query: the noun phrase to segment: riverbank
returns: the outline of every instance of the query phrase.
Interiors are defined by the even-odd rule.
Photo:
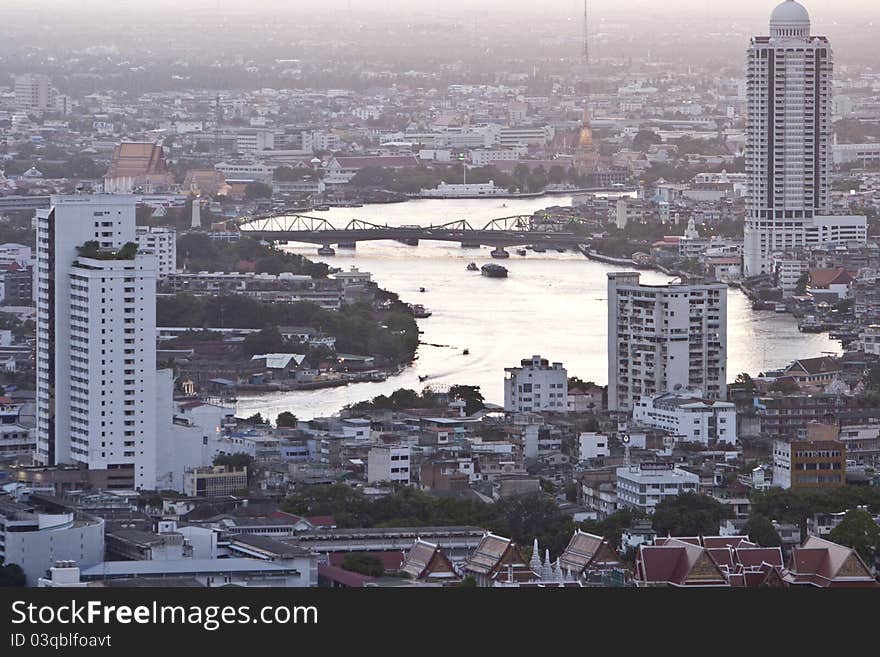
[[[424,195],[420,193],[408,194],[408,198],[414,200],[462,200],[523,199],[536,199],[551,196],[570,196],[574,194],[591,193],[630,195],[638,191],[634,189],[610,187],[597,188],[555,189],[529,193],[507,193],[501,192],[488,195]]]

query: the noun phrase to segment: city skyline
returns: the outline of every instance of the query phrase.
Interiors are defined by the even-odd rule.
[[[393,589],[591,589],[593,596],[631,588],[628,617],[655,616],[643,588],[733,589],[880,588],[880,64],[875,46],[879,7],[854,0],[748,0],[728,6],[701,0],[615,4],[607,0],[429,2],[229,0],[12,2],[0,47],[0,588],[39,588],[76,602],[121,587],[126,602],[150,600],[140,631],[162,627],[162,645],[180,645],[162,613],[201,587],[216,590],[189,606],[192,616],[217,610],[213,629],[196,617],[197,648],[212,649],[215,628],[275,646],[320,595],[322,619],[350,588]],[[88,627],[75,619],[45,642],[89,647],[119,639],[113,621]],[[511,616],[462,592],[459,618]],[[12,648],[39,643],[48,603],[29,629],[10,634]],[[386,616],[425,636],[404,592],[405,609],[381,605]],[[672,630],[699,618],[676,606]],[[273,605],[260,606],[257,588],[273,589]],[[336,610],[330,628],[355,632]],[[535,612],[512,590],[521,614]],[[384,638],[376,622],[369,646]]]

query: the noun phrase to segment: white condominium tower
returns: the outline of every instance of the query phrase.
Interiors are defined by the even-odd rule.
[[[706,399],[725,399],[727,391],[726,378],[727,339],[726,326],[727,287],[724,283],[680,284],[655,286],[639,284],[640,274],[635,272],[608,273],[608,410],[632,412],[634,402],[642,396],[656,396],[682,389],[699,390]]]
[[[748,143],[746,161],[748,176],[747,212],[744,239],[744,272],[747,277],[769,272],[773,252],[788,252],[830,242],[864,241],[867,237],[865,217],[831,216],[830,168],[832,164],[830,125],[832,93],[832,49],[826,36],[812,36],[808,11],[796,0],[787,0],[777,6],[771,15],[769,36],[753,36],[748,53],[747,89],[748,103]]]
[[[37,462],[45,464],[84,463],[106,488],[153,489],[156,471],[155,256],[137,250],[135,220],[135,196],[99,195],[52,196],[49,209],[37,212]]]

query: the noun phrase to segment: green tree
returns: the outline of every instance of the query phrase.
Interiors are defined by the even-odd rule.
[[[453,399],[459,400],[465,402],[465,413],[471,415],[485,407],[485,400],[482,394],[479,386],[467,385],[452,385],[449,390],[449,396]]]
[[[245,198],[249,200],[254,200],[262,198],[271,198],[272,194],[272,188],[267,184],[259,182],[253,182],[247,184],[245,187]]]
[[[688,492],[662,501],[656,507],[653,517],[654,527],[660,535],[685,536],[714,535],[718,534],[720,522],[725,516],[725,510],[722,504],[709,496]]]
[[[215,456],[212,463],[216,466],[224,466],[235,469],[246,467],[250,470],[254,464],[254,458],[248,454],[241,452],[237,453],[231,454],[222,454]]]
[[[767,389],[770,392],[776,392],[784,394],[792,394],[799,391],[799,386],[795,381],[787,379],[780,379],[769,385]]]
[[[733,383],[738,387],[750,393],[754,391],[756,386],[754,381],[751,376],[747,373],[744,372],[737,375]]]
[[[782,545],[781,538],[770,520],[765,516],[758,514],[751,515],[743,529],[743,533],[749,536],[750,540],[763,547],[778,547]]]
[[[615,548],[620,545],[622,531],[627,529],[637,520],[645,518],[645,514],[638,510],[634,509],[624,508],[611,514],[603,520],[597,521],[586,521],[581,523],[580,527],[583,531],[604,537],[608,540],[610,545]]]
[[[562,513],[554,501],[544,493],[532,493],[500,499],[495,505],[505,517],[511,538],[520,545],[529,545],[537,537],[540,546],[549,548],[552,554],[561,554],[570,540],[575,528],[575,524],[570,517]]]
[[[276,422],[276,426],[280,428],[283,427],[293,428],[296,427],[298,420],[296,416],[292,413],[288,411],[284,411],[277,416]]]
[[[345,555],[342,564],[342,568],[349,571],[354,572],[373,577],[380,577],[384,575],[385,571],[383,563],[379,557],[373,554],[353,552]]]
[[[26,577],[22,569],[18,564],[10,563],[11,564],[0,565],[0,588],[9,587],[25,587],[26,583]]]
[[[847,512],[842,521],[829,533],[829,540],[855,549],[864,561],[869,565],[874,563],[875,557],[880,546],[880,526],[875,522],[870,513],[863,509],[855,509]]]
[[[632,145],[633,149],[644,152],[648,151],[651,145],[659,144],[662,143],[662,138],[654,132],[649,130],[641,130],[634,136]]]
[[[252,333],[247,336],[244,341],[243,346],[245,353],[249,356],[260,354],[281,353],[286,353],[287,344],[276,326],[271,326],[263,329],[256,333]]]
[[[462,588],[477,588],[477,582],[474,576],[469,575],[456,584],[455,587]]]
[[[388,188],[392,186],[395,178],[394,173],[390,170],[379,167],[366,167],[357,171],[350,182],[354,187],[363,188],[371,187]]]

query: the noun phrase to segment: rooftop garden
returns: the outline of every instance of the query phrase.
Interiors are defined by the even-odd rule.
[[[117,250],[109,249],[101,249],[97,241],[91,240],[86,242],[81,246],[77,248],[79,256],[100,260],[133,260],[138,250],[138,245],[133,242],[128,242]]]

